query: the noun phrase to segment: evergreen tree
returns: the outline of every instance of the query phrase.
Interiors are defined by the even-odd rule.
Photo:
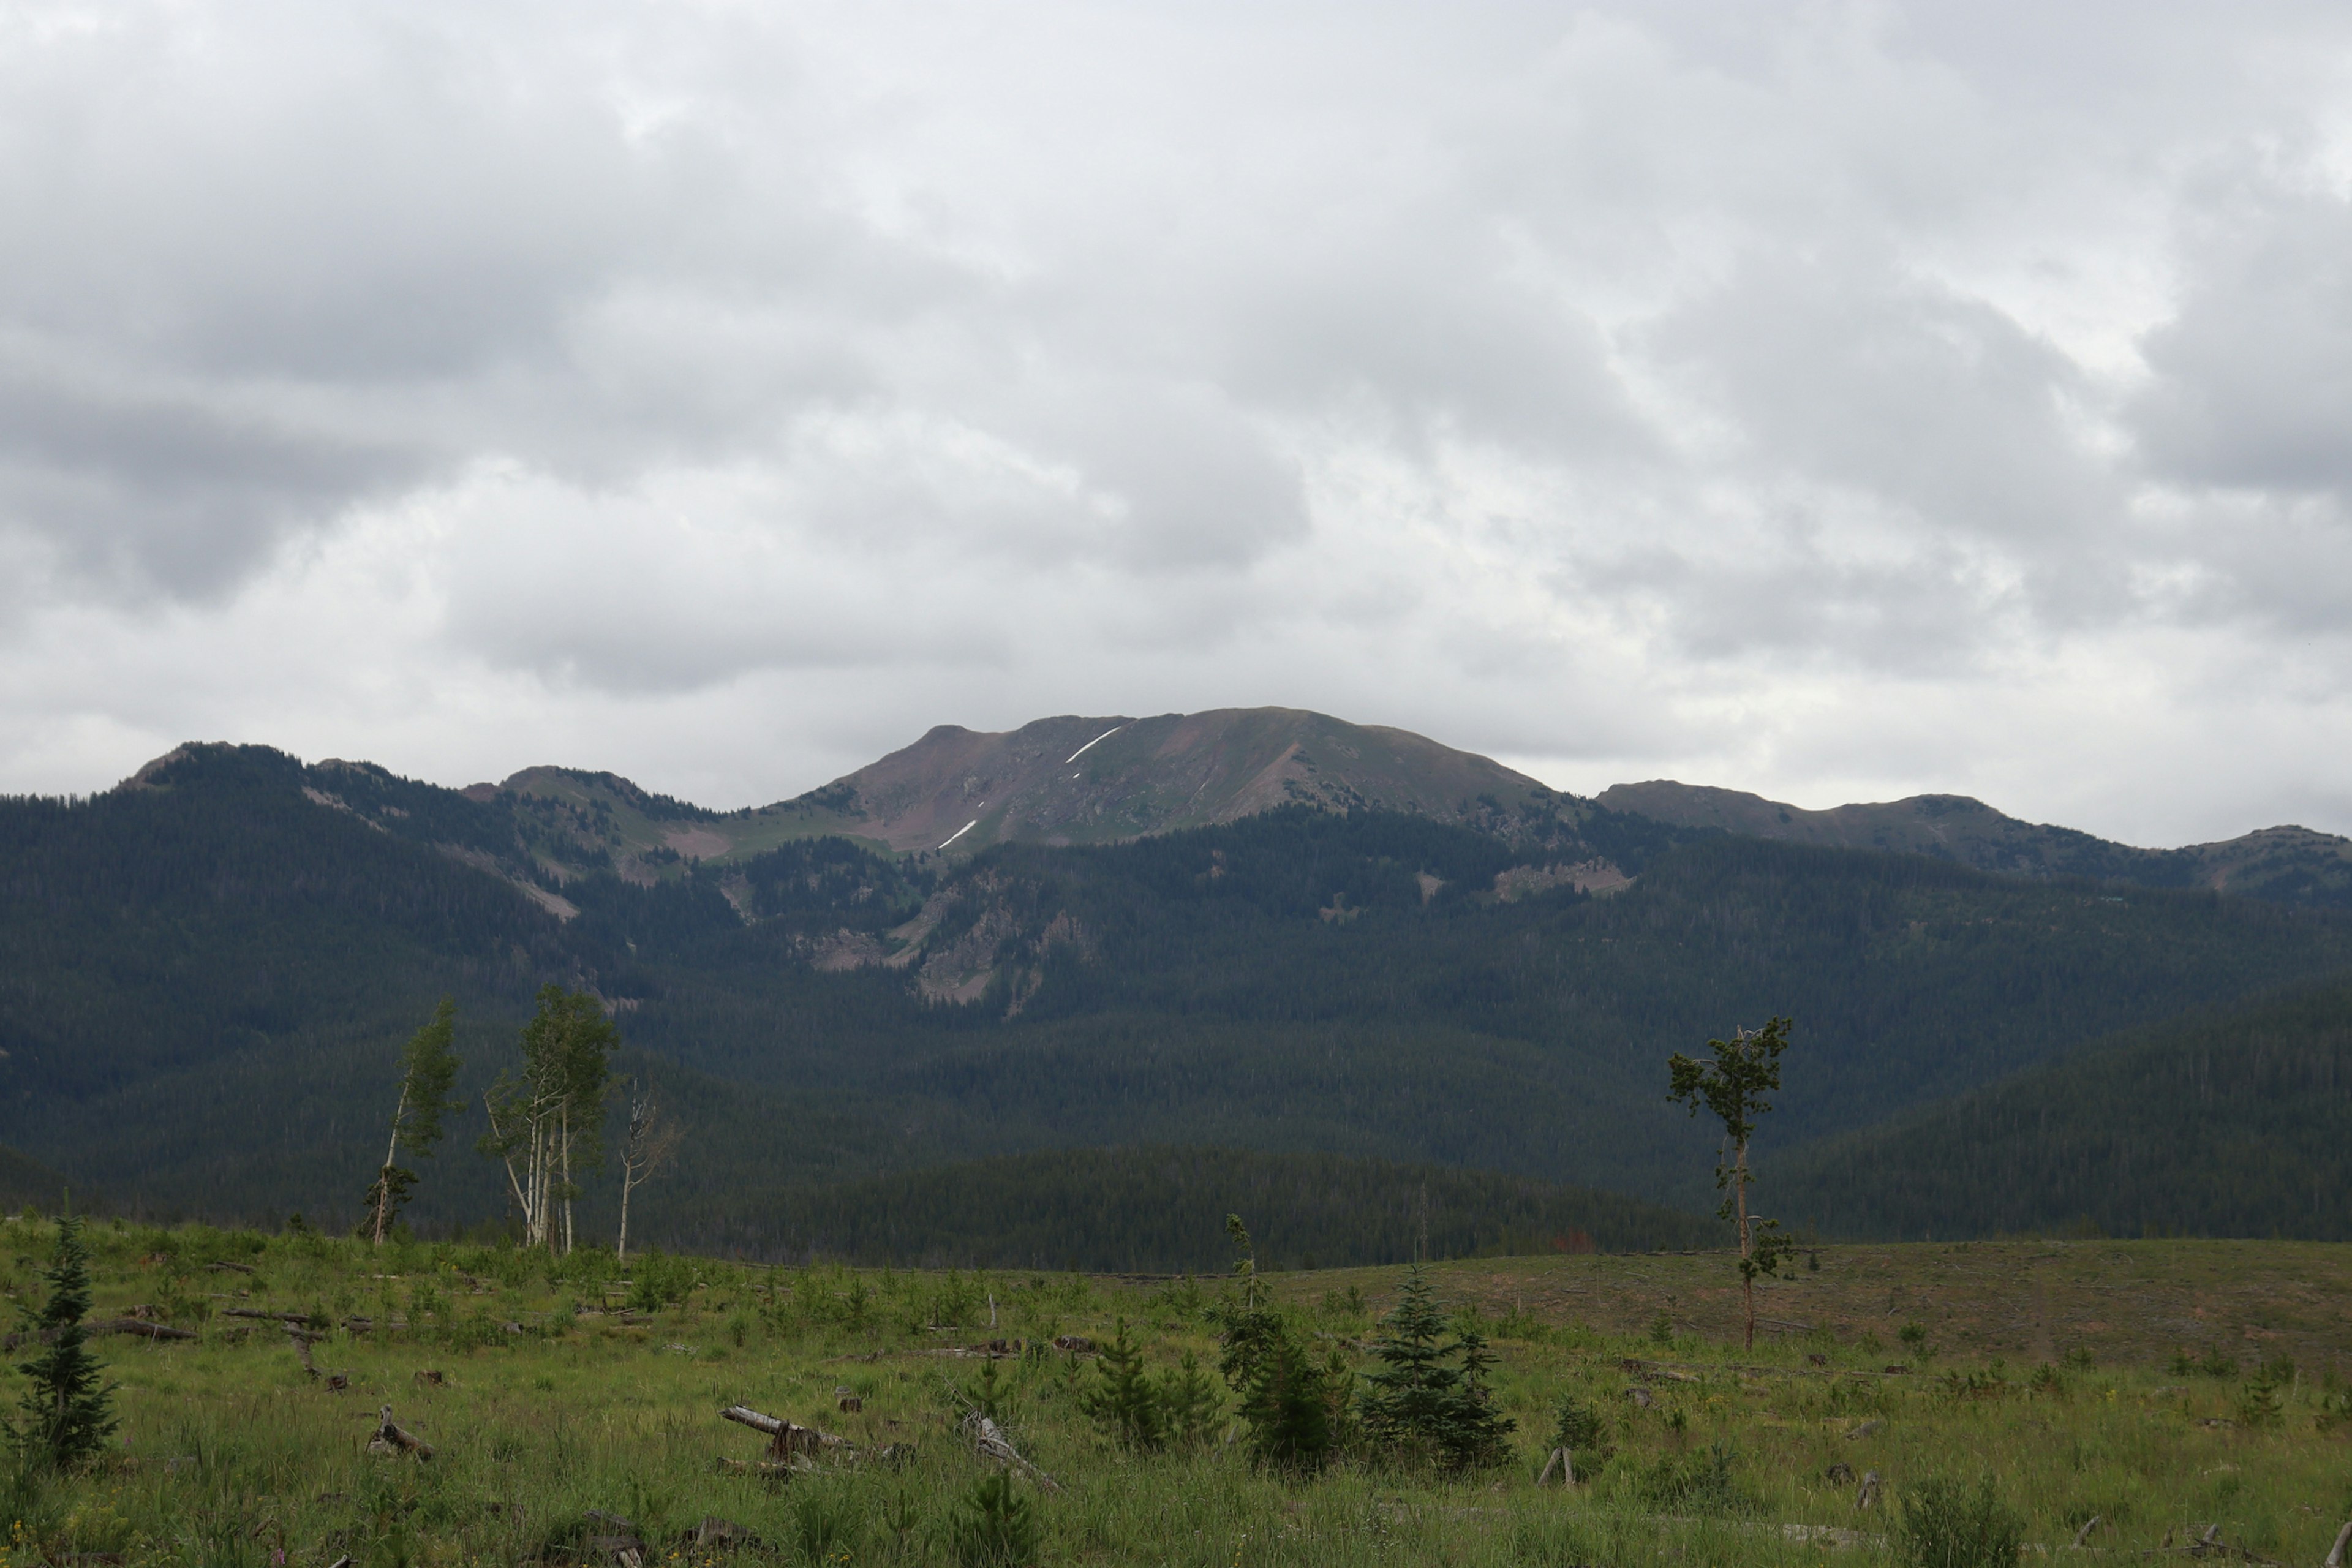
[[[61,1218],[52,1260],[46,1275],[49,1290],[41,1310],[25,1315],[28,1337],[46,1348],[18,1368],[32,1383],[21,1403],[22,1418],[11,1426],[11,1435],[23,1456],[35,1467],[66,1469],[94,1458],[119,1424],[111,1407],[112,1384],[101,1382],[102,1366],[89,1353],[82,1321],[91,1304],[87,1253],[81,1239],[81,1220],[71,1215]]]
[[[1491,1374],[1498,1360],[1486,1342],[1473,1315],[1458,1324],[1456,1342],[1463,1374],[1462,1394],[1443,1439],[1449,1461],[1460,1468],[1480,1468],[1500,1462],[1506,1456],[1508,1435],[1516,1429],[1516,1420],[1497,1413],[1493,1405]]]
[[[1098,1384],[1080,1394],[1080,1408],[1128,1449],[1149,1452],[1163,1447],[1168,1432],[1161,1391],[1145,1373],[1143,1351],[1129,1341],[1126,1321],[1119,1319],[1112,1342],[1098,1348]]]
[[[1375,1440],[1429,1450],[1424,1457],[1434,1457],[1442,1432],[1463,1392],[1464,1373],[1448,1363],[1451,1348],[1443,1342],[1445,1324],[1421,1266],[1416,1264],[1408,1274],[1398,1303],[1383,1321],[1383,1331],[1371,1349],[1381,1368],[1366,1375],[1368,1390],[1360,1402],[1367,1431]]]
[[[1724,1125],[1725,1152],[1718,1157],[1715,1184],[1727,1194],[1718,1214],[1737,1226],[1748,1349],[1753,1350],[1755,1328],[1754,1281],[1759,1274],[1776,1274],[1779,1264],[1795,1251],[1795,1238],[1780,1232],[1778,1220],[1759,1218],[1749,1212],[1748,1190],[1753,1180],[1748,1150],[1759,1115],[1772,1109],[1764,1095],[1780,1089],[1780,1057],[1789,1044],[1790,1018],[1775,1016],[1758,1031],[1738,1026],[1732,1040],[1709,1039],[1715,1060],[1704,1063],[1678,1052],[1670,1057],[1670,1100],[1685,1105],[1695,1118],[1702,1108],[1711,1110]]]
[[[1496,1360],[1474,1323],[1463,1323],[1449,1342],[1447,1326],[1420,1265],[1408,1275],[1399,1303],[1384,1321],[1384,1331],[1372,1348],[1381,1368],[1366,1375],[1368,1389],[1360,1403],[1367,1435],[1399,1453],[1465,1469],[1492,1463],[1502,1455],[1505,1439],[1516,1424],[1493,1410],[1487,1379]]]
[[[1159,1394],[1168,1440],[1185,1447],[1197,1447],[1206,1443],[1213,1436],[1223,1407],[1221,1396],[1192,1350],[1183,1351],[1177,1367],[1162,1374]]]
[[[1213,1318],[1223,1332],[1222,1373],[1239,1397],[1240,1414],[1251,1430],[1253,1453],[1263,1462],[1295,1469],[1317,1468],[1328,1459],[1337,1441],[1339,1404],[1346,1390],[1328,1366],[1317,1364],[1295,1325],[1259,1292],[1251,1240],[1238,1215],[1228,1215],[1228,1230],[1240,1252],[1234,1268],[1243,1289],[1213,1308]]]

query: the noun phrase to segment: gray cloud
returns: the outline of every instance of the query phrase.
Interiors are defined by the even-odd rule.
[[[1038,712],[1304,701],[1513,755],[1574,786],[1677,771],[1813,795],[1983,786],[2017,809],[2178,837],[2239,828],[2257,800],[2337,810],[2345,688],[2352,393],[2352,140],[2336,111],[2352,26],[2328,6],[1855,5],[1776,11],[1718,0],[1555,7],[880,5],[828,13],[592,5],[109,5],[33,0],[0,20],[0,644],[16,699],[0,704],[0,783],[89,788],[186,733],[233,733],[470,776],[556,752],[745,800],[791,793],[940,721],[1015,723]],[[2133,750],[2201,731],[2230,737],[2221,780],[2150,805]],[[2209,674],[2293,669],[2251,708]]]
[[[2352,486],[2352,203],[2338,190],[2283,188],[2262,169],[2241,169],[2199,219],[2192,254],[2198,267],[2176,316],[2147,336],[2145,348],[2153,378],[2132,403],[2131,411],[2151,468],[2165,479],[2196,485],[2280,494],[2344,492]]]

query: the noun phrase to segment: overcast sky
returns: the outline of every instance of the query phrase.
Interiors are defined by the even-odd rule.
[[[89,792],[185,738],[263,742],[459,784],[543,762],[606,768],[719,807],[791,796],[946,722],[1003,729],[1039,716],[1286,704],[1417,730],[1578,791],[1666,775],[1822,805],[1939,789],[2149,845],[2217,838],[2282,820],[2352,832],[2352,7],[2326,4],[1568,5],[672,5],[0,1],[0,790]]]

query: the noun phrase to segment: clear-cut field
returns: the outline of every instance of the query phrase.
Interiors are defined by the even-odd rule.
[[[488,1247],[398,1245],[97,1225],[98,1320],[138,1307],[198,1331],[193,1343],[98,1339],[120,1384],[121,1456],[93,1474],[17,1494],[16,1562],[102,1552],[131,1563],[593,1562],[617,1515],[647,1544],[646,1561],[712,1557],[689,1537],[709,1517],[760,1537],[749,1561],[956,1562],[953,1521],[985,1473],[958,1422],[981,1399],[1061,1491],[1018,1483],[1043,1528],[1040,1562],[1119,1563],[1508,1563],[1878,1561],[1909,1489],[1930,1477],[1990,1478],[2035,1544],[2064,1550],[2095,1514],[2086,1544],[2112,1555],[2219,1541],[2278,1563],[2317,1563],[2352,1505],[2352,1410],[2336,1374],[2352,1342],[2352,1247],[2251,1242],[2083,1241],[1829,1247],[1763,1293],[1757,1350],[1740,1349],[1730,1261],[1721,1254],[1557,1257],[1443,1262],[1430,1271],[1450,1308],[1475,1309],[1500,1357],[1495,1396],[1518,1424],[1510,1463],[1464,1478],[1393,1466],[1361,1450],[1313,1479],[1255,1470],[1238,1443],[1151,1456],[1121,1452],[1076,1408],[1097,1360],[1051,1346],[1056,1335],[1106,1340],[1122,1320],[1159,1365],[1216,1349],[1206,1310],[1224,1280],[759,1268],[682,1258],[640,1259],[627,1285],[603,1253],[565,1261]],[[1402,1271],[1387,1268],[1270,1276],[1315,1341],[1359,1367]],[[733,1403],[836,1433],[858,1450],[784,1478],[759,1475],[761,1438],[717,1415]],[[1571,1489],[1536,1485],[1559,1401],[1570,1395],[1601,1411],[1603,1434]],[[51,1227],[19,1220],[0,1232],[18,1299],[34,1297]],[[431,1461],[365,1453],[382,1405],[436,1450]],[[304,1367],[269,1311],[331,1322]],[[1860,1510],[1838,1465],[1884,1477],[1889,1503]]]

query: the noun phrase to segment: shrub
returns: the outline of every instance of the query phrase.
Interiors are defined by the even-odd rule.
[[[855,1499],[838,1488],[820,1485],[795,1488],[790,1505],[790,1522],[793,1539],[803,1562],[824,1563],[836,1554],[854,1555],[862,1521]]]
[[[1923,1481],[1906,1495],[1895,1536],[1897,1560],[1906,1568],[2013,1568],[2022,1546],[2023,1521],[2000,1500],[1990,1477],[1981,1479],[1972,1492],[1955,1480],[1938,1478]]]
[[[1603,1417],[1596,1407],[1570,1394],[1563,1396],[1556,1408],[1554,1428],[1549,1447],[1568,1448],[1574,1455],[1602,1458],[1607,1457],[1604,1447],[1606,1426]]]
[[[1661,1457],[1640,1483],[1643,1500],[1655,1507],[1694,1513],[1731,1513],[1749,1510],[1753,1503],[1738,1486],[1732,1471],[1733,1452],[1721,1445],[1712,1445],[1705,1454]]]
[[[657,1248],[649,1248],[631,1264],[631,1289],[626,1303],[630,1310],[653,1311],[685,1300],[701,1281],[695,1261],[688,1258],[666,1255]]]
[[[2293,1384],[2295,1367],[2291,1360],[2282,1357],[2265,1363],[2250,1377],[2241,1393],[2238,1404],[2239,1420],[2248,1426],[2277,1425],[2284,1414],[2283,1391]]]

